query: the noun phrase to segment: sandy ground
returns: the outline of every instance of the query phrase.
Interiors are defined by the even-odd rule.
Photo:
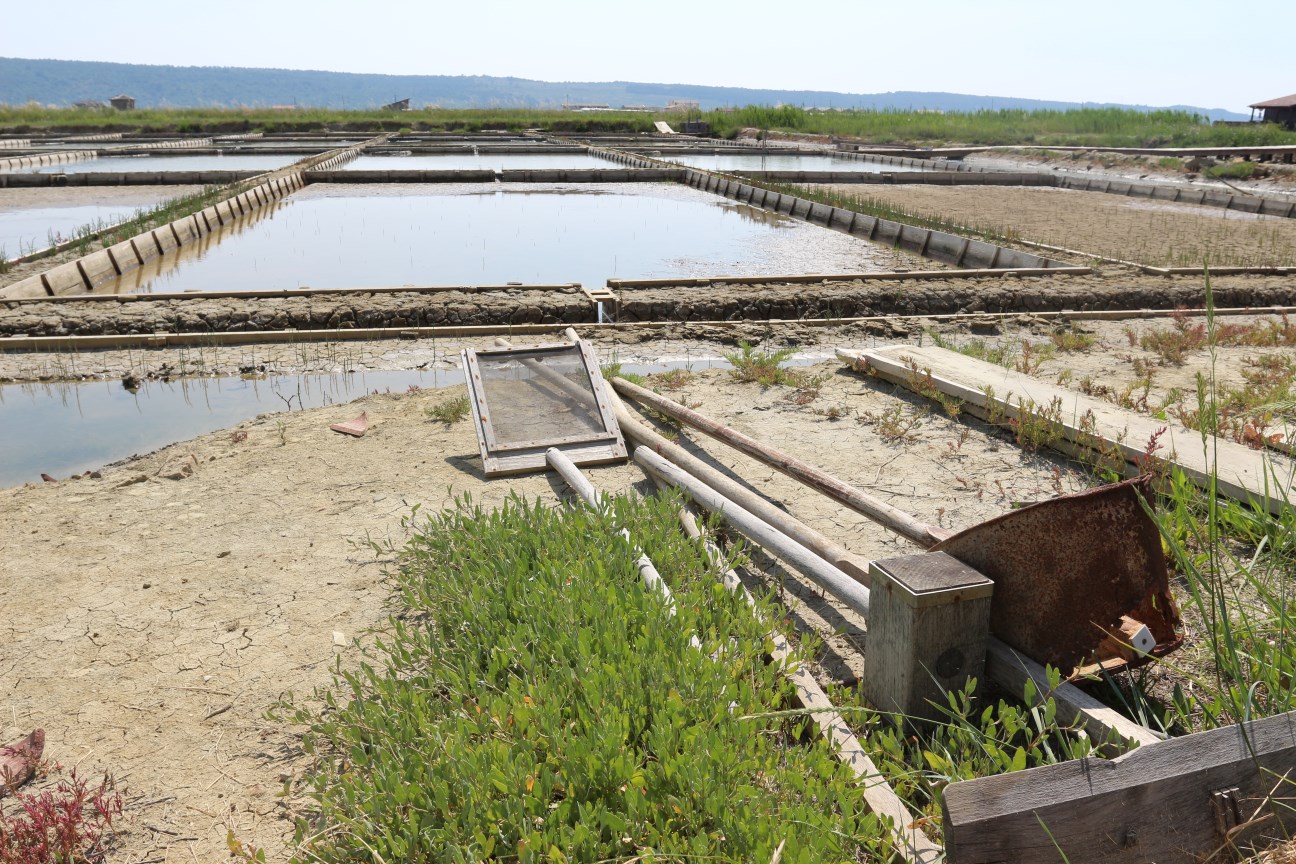
[[[926,215],[939,216],[1017,236],[1023,239],[1155,266],[1201,266],[1204,260],[1217,266],[1296,265],[1296,220],[1204,207],[1062,189],[970,186],[874,186],[864,190],[846,184],[828,187],[845,194],[872,197]]]
[[[424,410],[449,396],[422,390],[413,394],[369,396],[354,404],[264,417],[102,470],[100,477],[0,490],[0,536],[6,537],[0,595],[6,613],[0,661],[0,741],[44,726],[49,757],[87,773],[112,772],[126,788],[132,806],[117,861],[215,860],[226,856],[226,831],[283,858],[295,815],[307,806],[294,789],[284,798],[276,794],[306,768],[295,728],[264,715],[288,691],[309,702],[314,688],[326,685],[334,658],[355,662],[353,640],[383,622],[387,597],[380,577],[384,563],[361,541],[401,537],[400,519],[417,503],[435,511],[466,490],[485,504],[498,503],[511,490],[555,500],[558,493],[549,475],[485,481],[470,422],[447,426],[427,419]],[[908,396],[827,363],[817,394],[803,405],[788,400],[792,390],[735,383],[721,370],[705,371],[673,396],[840,474],[932,522],[957,528],[1005,511],[1012,501],[1033,500],[1082,485],[1082,478],[1044,458],[1026,458],[1004,440],[976,429],[961,443],[954,427]],[[708,444],[704,452],[787,505],[790,511],[868,557],[908,552],[906,543],[762,466]],[[784,597],[809,601],[799,614],[802,623],[828,635],[821,673],[848,682],[860,674],[861,624],[792,578],[784,583]],[[910,441],[887,445],[874,431],[888,410],[914,423]],[[616,466],[590,471],[599,487],[621,489],[644,482],[636,468]],[[358,441],[329,431],[328,425],[366,410],[375,428]]]
[[[1020,148],[970,154],[965,161],[970,165],[1008,171],[1028,169],[1049,171],[1081,176],[1152,182],[1197,188],[1230,191],[1241,189],[1268,196],[1286,198],[1296,192],[1296,166],[1278,162],[1260,163],[1260,168],[1270,176],[1244,180],[1229,180],[1225,182],[1195,173],[1166,168],[1158,164],[1159,157],[1130,155],[1094,151],[1070,152]]]

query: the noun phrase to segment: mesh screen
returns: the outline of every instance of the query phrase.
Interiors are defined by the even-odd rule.
[[[488,416],[496,448],[526,443],[554,443],[565,440],[598,438],[608,434],[596,406],[591,382],[577,346],[562,351],[512,352],[506,356],[477,355]],[[558,382],[554,376],[560,376],[566,387]]]

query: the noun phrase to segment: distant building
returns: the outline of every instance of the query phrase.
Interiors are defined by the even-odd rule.
[[[404,98],[382,106],[381,110],[390,111],[410,111],[410,98]]]
[[[566,111],[606,111],[611,110],[607,104],[589,103],[564,103],[561,108]]]
[[[104,103],[94,100],[83,100],[74,103],[73,107],[80,109],[94,110],[107,108]]]
[[[677,99],[668,101],[665,107],[668,112],[688,113],[700,111],[700,102],[696,100],[683,100]]]
[[[1252,122],[1256,121],[1277,123],[1285,126],[1290,129],[1296,129],[1296,93],[1283,97],[1253,104],[1249,106],[1252,110]],[[1256,116],[1256,111],[1260,111],[1260,118]]]
[[[112,108],[123,111],[132,110],[135,108],[135,99],[127,95],[118,95],[113,97],[109,100]]]

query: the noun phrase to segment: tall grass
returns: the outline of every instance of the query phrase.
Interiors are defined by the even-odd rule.
[[[751,106],[730,112],[713,112],[705,116],[715,134],[732,137],[743,128],[772,129],[781,131],[854,137],[877,143],[916,144],[1135,146],[1139,147],[1180,146],[1270,145],[1296,142],[1296,134],[1272,123],[1244,127],[1212,126],[1206,117],[1189,112],[1168,110],[1147,111],[1113,108],[1083,108],[1068,110],[985,110],[973,112],[937,112],[890,110],[814,111],[788,106],[773,108]]]
[[[653,132],[653,115],[636,112],[578,112],[531,109],[430,109],[402,112],[308,108],[281,110],[265,108],[212,108],[141,109],[128,112],[69,108],[51,108],[31,104],[18,106],[0,105],[0,129],[18,133],[41,130],[110,132],[131,131],[190,133],[209,132],[305,132],[326,130],[427,131],[474,132],[503,129],[517,131],[534,128],[573,133],[619,132]]]
[[[1296,710],[1296,691],[1291,687],[1296,668],[1296,587],[1291,580],[1296,568],[1296,512],[1275,467],[1267,478],[1273,489],[1254,505],[1221,501],[1218,492],[1218,471],[1213,466],[1207,486],[1201,491],[1179,471],[1171,471],[1169,491],[1155,516],[1171,558],[1188,594],[1190,611],[1200,630],[1194,649],[1206,672],[1187,674],[1188,686],[1175,684],[1172,706],[1184,727],[1199,730]],[[1209,277],[1206,281],[1206,342],[1210,351],[1210,368],[1197,392],[1200,442],[1209,464],[1218,466],[1219,417],[1215,371],[1218,332]],[[1281,502],[1276,516],[1270,512],[1271,501]]]
[[[1296,143],[1296,134],[1273,124],[1213,127],[1207,118],[1190,112],[1167,110],[1151,111],[1111,108],[1030,111],[1014,109],[943,113],[913,110],[812,111],[792,106],[749,106],[734,110],[709,112],[702,117],[719,137],[734,137],[740,130],[752,128],[861,138],[870,142],[923,145],[946,144],[1064,146],[1216,146]],[[0,128],[19,133],[45,129],[71,131],[231,132],[349,130],[477,132],[486,129],[522,130],[532,128],[571,133],[652,132],[654,120],[683,121],[683,114],[628,112],[576,112],[525,108],[457,109],[429,108],[405,112],[311,108],[147,108],[129,112],[0,104]]]

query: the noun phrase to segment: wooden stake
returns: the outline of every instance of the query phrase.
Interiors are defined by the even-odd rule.
[[[945,538],[943,532],[918,520],[897,508],[866,493],[819,468],[760,441],[710,419],[678,403],[617,377],[610,382],[617,392],[705,433],[741,452],[770,466],[858,512],[926,548]]]

